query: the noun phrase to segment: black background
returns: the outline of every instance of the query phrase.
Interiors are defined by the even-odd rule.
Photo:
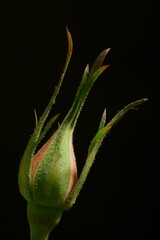
[[[99,120],[104,108],[106,108],[108,120],[125,105],[140,98],[147,97],[148,102],[140,106],[138,111],[129,112],[121,122],[112,130],[110,135],[106,138],[97,156],[86,183],[75,205],[71,211],[65,212],[61,221],[52,234],[50,239],[84,239],[90,237],[94,237],[98,239],[121,239],[125,240],[132,239],[159,239],[160,214],[159,201],[159,176],[160,168],[158,151],[159,107],[159,89],[158,84],[160,75],[159,64],[160,49],[159,44],[159,9],[156,1],[130,1],[120,0],[107,1],[103,0],[95,1],[87,0],[75,1],[71,0],[65,1],[59,0],[34,4],[26,2],[20,3],[13,1],[1,7],[1,50],[2,70],[0,74],[0,108],[1,112],[0,123],[1,129],[0,133],[1,169],[0,179],[1,185],[1,203],[0,214],[1,218],[0,233],[3,239],[29,239],[29,231],[26,213],[26,202],[21,196],[18,189],[17,178],[20,160],[34,126],[34,107],[40,117],[53,91],[62,70],[67,48],[67,42],[65,30],[66,24],[72,35],[74,43],[74,50],[69,69],[52,114],[61,113],[59,120],[61,122],[72,102],[84,68],[87,63],[92,64],[99,52],[111,46],[111,50],[104,63],[112,65],[95,84],[86,102],[80,117],[75,131],[74,142],[78,168],[80,172],[84,163],[89,143],[97,129]]]

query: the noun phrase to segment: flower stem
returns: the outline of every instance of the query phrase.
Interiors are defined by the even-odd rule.
[[[51,232],[59,222],[62,216],[63,211],[61,209],[57,208],[43,206],[36,203],[32,201],[29,201],[27,207],[27,211],[28,219],[30,227],[30,240],[48,240],[48,238]]]

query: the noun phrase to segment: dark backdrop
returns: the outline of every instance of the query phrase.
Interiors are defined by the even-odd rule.
[[[112,65],[97,81],[89,95],[78,122],[74,137],[75,152],[77,157],[77,164],[80,172],[84,163],[89,143],[97,129],[99,120],[104,108],[106,108],[108,121],[119,110],[128,103],[143,97],[148,97],[148,102],[139,107],[139,111],[132,111],[115,127],[104,141],[85,185],[75,205],[71,211],[65,213],[60,223],[52,234],[50,239],[82,239],[94,237],[98,239],[121,239],[125,240],[156,239],[160,238],[159,229],[160,222],[159,195],[159,176],[160,168],[158,151],[159,107],[159,92],[158,83],[160,75],[159,64],[159,10],[156,1],[137,0],[133,1],[117,0],[110,1],[104,0],[95,1],[87,0],[76,1],[70,0],[59,0],[33,4],[12,1],[1,7],[1,50],[2,70],[0,74],[0,107],[1,113],[0,117],[1,129],[0,133],[1,169],[0,179],[1,183],[1,220],[0,230],[2,238],[8,240],[29,239],[29,231],[26,213],[26,202],[19,193],[17,181],[18,170],[21,157],[34,127],[34,108],[40,116],[52,93],[62,70],[67,46],[65,27],[67,25],[72,34],[74,43],[74,50],[70,66],[61,91],[52,114],[61,113],[59,120],[61,122],[72,102],[84,68],[87,63],[91,64],[99,52],[105,48],[112,47],[104,63]]]

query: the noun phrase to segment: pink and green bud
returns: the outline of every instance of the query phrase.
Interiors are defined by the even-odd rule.
[[[46,132],[45,127],[43,133],[42,128],[42,119],[46,119],[46,110],[43,117],[37,122],[35,130],[30,140],[21,162],[19,173],[19,185],[21,194],[29,201],[32,200],[44,206],[63,208],[64,202],[73,189],[77,181],[77,170],[73,144],[73,133],[78,117],[87,95],[94,83],[102,72],[109,66],[107,65],[101,66],[104,59],[109,49],[107,49],[100,54],[90,72],[87,64],[79,87],[75,99],[71,108],[67,115],[59,127],[55,132],[39,151],[35,153],[35,151],[40,141]],[[72,50],[72,43],[71,36],[68,31],[69,49],[65,66],[68,65]],[[57,115],[52,121],[51,124],[56,120]],[[46,124],[47,131],[49,127]],[[50,111],[51,106],[49,106]]]
[[[19,171],[18,182],[19,180],[19,188],[22,195],[28,202],[28,216],[31,232],[31,239],[46,239],[51,230],[57,225],[61,218],[63,211],[72,207],[76,200],[79,193],[82,188],[100,146],[103,140],[112,127],[114,125],[131,109],[147,100],[145,99],[140,99],[128,105],[116,114],[110,122],[106,124],[106,117],[105,110],[102,116],[98,130],[90,144],[86,161],[83,169],[78,178],[77,175],[77,170],[75,154],[74,155],[73,139],[74,129],[76,125],[79,115],[87,96],[93,85],[100,75],[107,69],[108,65],[102,65],[106,55],[108,53],[109,49],[102,51],[97,58],[90,70],[88,65],[86,66],[74,101],[68,113],[56,131],[51,136],[49,140],[38,150],[37,149],[41,141],[59,115],[54,116],[46,125],[45,123],[58,94],[71,57],[73,45],[72,42],[72,37],[67,29],[68,45],[68,50],[66,60],[62,74],[57,87],[56,87],[53,95],[39,121],[35,112],[36,124],[35,129],[30,139],[21,161]],[[36,238],[37,234],[45,236],[42,238]]]

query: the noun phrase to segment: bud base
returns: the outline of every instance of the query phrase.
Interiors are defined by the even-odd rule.
[[[27,212],[30,229],[30,240],[48,240],[48,237],[52,230],[54,229],[61,219],[63,212],[64,211],[58,208],[48,207],[40,205],[32,201],[29,201],[27,207]]]

